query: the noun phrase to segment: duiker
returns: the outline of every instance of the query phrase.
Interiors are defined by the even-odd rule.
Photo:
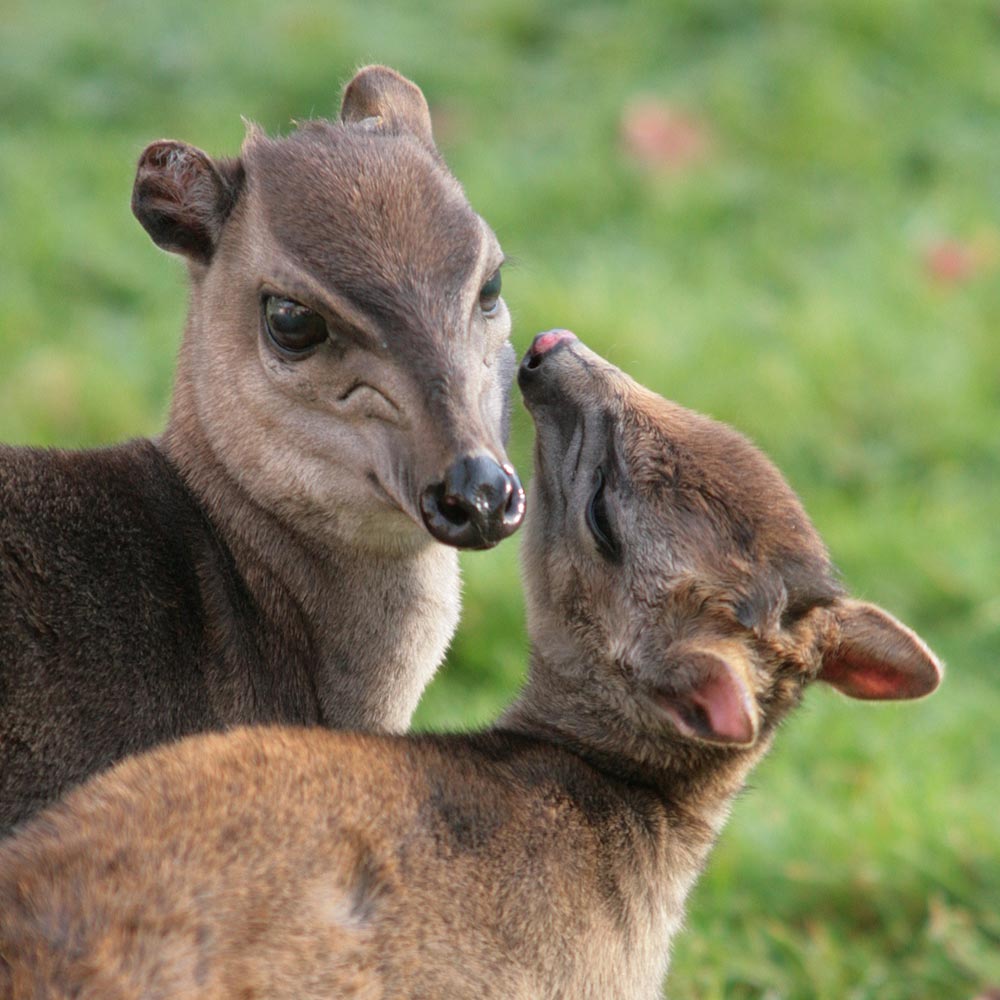
[[[9,1000],[45,995],[84,998],[484,998],[630,1000],[658,997],[687,895],[750,769],[768,748],[777,725],[816,679],[864,699],[913,698],[936,688],[940,665],[921,640],[879,607],[847,598],[834,578],[826,551],[793,493],[767,459],[735,431],[650,394],[560,330],[537,337],[519,375],[537,429],[536,470],[524,550],[532,652],[527,688],[496,727],[475,735],[399,737],[268,728],[197,737],[124,763],[68,797],[0,849],[0,995]]]
[[[139,158],[133,211],[158,245],[187,258],[192,297],[168,425],[162,437],[84,453],[0,448],[0,832],[93,772],[132,752],[183,734],[242,723],[281,722],[402,731],[449,641],[459,614],[458,548],[488,548],[517,529],[524,511],[523,491],[505,456],[508,392],[516,365],[499,275],[503,254],[492,231],[472,209],[435,148],[427,105],[420,89],[387,67],[361,70],[345,90],[340,121],[306,121],[284,139],[271,139],[252,128],[238,159],[217,161],[180,141],[154,141]]]

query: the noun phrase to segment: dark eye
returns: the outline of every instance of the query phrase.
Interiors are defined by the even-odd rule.
[[[305,354],[328,338],[329,334],[325,320],[317,313],[291,299],[275,296],[266,296],[264,306],[265,322],[269,336],[274,344],[284,353],[290,355]]]
[[[596,486],[588,504],[586,512],[586,521],[589,529],[595,540],[602,555],[611,560],[617,560],[620,550],[611,525],[605,497],[605,476],[603,470],[598,467]]]
[[[502,284],[501,274],[499,268],[482,287],[480,293],[479,302],[483,314],[489,316],[495,313],[498,307]]]

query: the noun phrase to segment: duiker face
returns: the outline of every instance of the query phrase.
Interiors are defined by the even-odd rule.
[[[377,66],[360,74],[346,91],[341,122],[307,122],[286,138],[273,140],[252,129],[238,162],[219,164],[181,144],[155,144],[144,155],[137,180],[136,213],[161,245],[184,252],[192,262],[193,308],[181,363],[210,445],[234,477],[266,505],[321,533],[327,526],[356,540],[418,540],[425,532],[458,547],[489,547],[516,530],[523,514],[523,493],[505,454],[508,393],[516,362],[509,342],[510,318],[500,292],[501,247],[487,225],[475,214],[434,148],[425,101],[416,86]],[[173,225],[163,239],[161,202],[165,176],[186,197],[175,199]],[[175,217],[199,197],[208,201],[208,223]],[[183,241],[200,228],[203,238]]]
[[[568,331],[554,331],[538,336],[519,369],[519,384],[536,426],[535,474],[524,550],[530,632],[542,661],[579,695],[576,711],[598,742],[619,720],[653,743],[683,741],[749,746],[797,701],[803,684],[817,676],[858,698],[901,698],[926,694],[938,684],[941,667],[916,636],[877,607],[846,599],[832,572],[826,550],[791,490],[771,463],[736,431],[653,395],[585,347]]]

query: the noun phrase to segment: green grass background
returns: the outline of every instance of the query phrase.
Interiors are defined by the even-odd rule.
[[[815,690],[741,800],[694,896],[667,985],[673,998],[966,998],[1000,979],[1000,376],[1000,9],[995,2],[904,0],[683,0],[674,3],[432,0],[419,4],[280,2],[147,3],[5,0],[0,50],[0,440],[85,446],[158,431],[163,422],[186,298],[183,265],[154,249],[127,209],[133,168],[142,145],[159,136],[183,138],[220,155],[238,150],[244,114],[277,132],[293,118],[334,112],[341,83],[364,61],[390,62],[425,88],[447,160],[514,259],[504,278],[519,351],[539,329],[562,324],[655,390],[738,425],[773,455],[804,499],[853,592],[884,604],[920,631],[950,665],[945,686],[926,703],[871,707]],[[490,719],[517,688],[526,656],[515,542],[464,559],[467,611],[447,664],[419,710],[420,727],[468,726]],[[711,153],[699,168],[670,175],[642,169],[623,155],[618,129],[623,105],[643,94],[665,100],[706,125]],[[930,247],[948,238],[971,246],[976,265],[964,281],[934,281],[925,264]],[[519,411],[511,453],[527,475],[531,428]]]

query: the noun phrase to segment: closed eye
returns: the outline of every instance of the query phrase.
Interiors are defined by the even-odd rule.
[[[620,555],[620,547],[611,520],[606,497],[606,479],[603,469],[599,467],[596,474],[597,481],[586,510],[586,523],[602,555],[612,561],[617,561]]]

